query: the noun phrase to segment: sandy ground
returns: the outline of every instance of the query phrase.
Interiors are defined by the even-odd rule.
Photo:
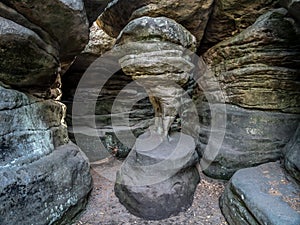
[[[129,213],[123,205],[119,203],[118,199],[113,192],[115,175],[122,162],[115,159],[98,164],[92,166],[92,174],[94,181],[94,187],[85,211],[81,213],[73,224],[74,225],[129,225],[136,224],[140,225],[144,224],[163,225],[189,225],[187,224],[196,225],[225,225],[227,224],[219,208],[218,204],[219,198],[224,188],[225,182],[211,179],[207,177],[203,174],[201,174],[201,181],[197,188],[194,197],[193,205],[185,212],[183,212],[178,215],[164,220],[154,221],[145,220],[137,217]]]

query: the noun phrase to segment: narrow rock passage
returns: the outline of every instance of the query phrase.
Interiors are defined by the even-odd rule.
[[[145,224],[150,225],[190,225],[225,225],[227,224],[219,208],[218,201],[219,203],[219,198],[224,189],[225,182],[219,180],[215,180],[205,176],[204,174],[201,174],[201,181],[195,193],[194,200],[192,207],[176,216],[166,219],[158,221],[149,221],[141,219],[129,213],[124,206],[120,204],[113,191],[115,174],[122,162],[112,158],[106,162],[96,165],[92,165],[92,171],[91,171],[94,181],[94,188],[92,192],[86,209],[77,219],[72,225],[129,225],[136,224],[141,225]]]

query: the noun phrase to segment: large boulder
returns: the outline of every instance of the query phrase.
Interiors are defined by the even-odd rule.
[[[296,63],[300,55],[300,49],[298,41],[300,37],[298,30],[298,26],[287,14],[287,10],[282,8],[269,12],[258,18],[256,22],[241,33],[230,39],[223,41],[212,48],[204,54],[204,60],[214,74],[226,96],[226,102],[234,104],[246,108],[269,110],[275,110],[285,112],[296,113],[300,113],[300,97],[299,93],[300,87],[296,81],[300,70],[300,66]]]
[[[52,85],[56,79],[58,71],[59,64],[57,56],[52,54],[55,51],[52,46],[44,42],[37,33],[10,20],[0,17],[0,47],[1,51],[0,58],[0,65],[1,69],[0,76],[0,80],[5,84],[20,88],[20,87],[25,88],[36,86],[46,89]]]
[[[69,142],[66,125],[64,122],[65,108],[63,104],[53,100],[44,100],[13,90],[0,87],[0,115],[1,121],[4,121],[0,129],[0,148],[1,152],[0,161],[0,194],[2,203],[0,209],[0,224],[48,224],[58,220],[65,215],[69,215],[64,219],[72,219],[77,212],[83,207],[86,200],[86,196],[91,189],[91,177],[89,173],[89,165],[85,157],[77,147]]]
[[[30,161],[17,166],[8,165],[4,166],[0,166],[0,198],[1,202],[0,211],[0,223],[7,225],[17,225],[32,224],[36,225],[61,224],[69,224],[71,221],[82,209],[86,205],[87,199],[86,195],[91,191],[92,181],[89,171],[89,166],[84,156],[75,144],[67,144],[59,147],[52,151],[47,155],[37,160]]]
[[[63,0],[59,0],[43,2],[37,1],[25,1],[11,0],[13,1],[4,0],[1,4],[2,9],[0,12],[1,16],[12,20],[30,29],[34,27],[40,27],[33,30],[39,35],[45,37],[45,31],[52,39],[47,38],[46,40],[55,44],[59,52],[59,59],[64,69],[85,46],[88,40],[88,22],[85,11],[83,1]]]
[[[201,42],[205,29],[212,8],[213,0],[189,0],[184,2],[177,0],[165,0],[161,1],[153,0],[144,0],[140,1],[132,0],[131,1],[125,0],[118,0],[111,2],[97,20],[98,25],[104,29],[110,36],[117,37],[121,31],[131,20],[145,16],[154,17],[159,17],[164,16],[175,20],[191,32],[197,39],[198,45]]]
[[[239,169],[255,166],[259,164],[275,161],[279,159],[283,156],[283,149],[295,132],[300,121],[300,115],[276,112],[272,112],[246,109],[236,106],[228,104],[225,106],[218,104],[210,104],[203,102],[197,103],[197,107],[200,120],[200,145],[199,149],[204,161],[211,162],[210,166],[204,170],[204,173],[211,177],[222,179],[228,179]],[[216,136],[221,131],[212,129],[211,124],[211,108],[217,108],[218,115],[226,115],[226,122],[223,123],[226,125],[224,140],[215,140],[223,142],[214,159],[210,157],[207,150],[210,136]]]
[[[218,84],[227,106],[222,109],[228,120],[224,141],[211,167],[207,168],[206,173],[212,176],[228,179],[238,169],[276,160],[282,155],[282,149],[294,133],[299,122],[300,104],[299,94],[300,86],[296,81],[300,70],[299,64],[295,63],[299,59],[300,51],[298,42],[299,36],[297,24],[287,14],[287,10],[281,8],[269,12],[263,15],[251,26],[233,38],[223,41],[207,51],[203,56],[204,62],[199,61],[199,65],[204,72],[200,79],[207,95],[215,96],[215,88],[209,84],[214,81]],[[217,131],[211,130],[209,122],[210,118],[207,101],[204,97],[199,103],[202,127],[200,134],[202,146],[200,151],[206,160],[210,160],[204,153],[208,140],[207,133]],[[221,103],[216,96],[210,103],[216,104]]]
[[[167,218],[180,212],[186,210],[192,205],[194,193],[197,186],[200,180],[198,172],[195,166],[194,166],[198,159],[193,138],[182,133],[173,133],[171,136],[171,141],[161,141],[161,137],[154,133],[147,132],[138,138],[135,146],[118,171],[115,186],[115,193],[121,202],[129,211],[135,215],[146,219],[157,220]]]
[[[223,194],[220,200],[221,209],[227,221],[231,225],[255,225],[272,224],[276,225],[283,224],[296,225],[300,224],[299,190],[300,191],[299,185],[293,182],[290,177],[287,177],[285,172],[279,162],[269,163],[257,167],[244,169],[237,171],[227,185]]]
[[[66,124],[64,122],[64,118],[66,109],[64,105],[54,100],[42,100],[22,93],[17,91],[0,87],[0,94],[1,98],[0,109],[0,113],[1,121],[6,122],[0,127],[1,153],[1,166],[17,165],[21,165],[38,159],[52,152],[57,147],[68,143],[69,141],[67,134]]]

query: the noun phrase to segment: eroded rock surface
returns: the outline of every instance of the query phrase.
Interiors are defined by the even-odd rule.
[[[31,224],[44,225],[56,223],[68,224],[82,209],[85,205],[87,200],[86,195],[90,192],[92,183],[91,177],[89,171],[89,166],[84,156],[75,144],[67,144],[60,146],[38,160],[18,166],[0,166],[0,198],[1,202],[0,211],[0,223],[8,225],[18,225]]]
[[[287,176],[279,162],[272,163],[268,163],[257,167],[239,170],[230,180],[220,200],[221,205],[221,209],[227,221],[231,225],[248,225],[277,224],[285,224],[296,225],[300,223],[299,186]]]
[[[281,156],[283,147],[296,130],[299,119],[299,93],[300,87],[297,81],[300,70],[298,62],[300,52],[298,26],[287,14],[285,9],[281,8],[269,12],[261,16],[253,25],[234,37],[219,43],[207,51],[203,56],[205,63],[199,65],[203,68],[207,67],[201,79],[204,83],[206,94],[213,96],[212,104],[221,102],[215,92],[215,87],[210,84],[215,82],[223,92],[226,105],[227,124],[225,138],[219,153],[214,162],[206,171],[209,175],[227,179],[238,169],[276,160]],[[203,105],[204,100],[200,104],[204,112],[199,115],[205,128],[210,114],[205,113],[208,108]],[[206,146],[207,138],[200,133],[200,142]],[[208,125],[206,132],[202,125],[201,133],[211,132]],[[202,153],[206,148],[202,146]]]
[[[244,0],[240,1],[230,0],[215,0],[213,10],[206,28],[205,36],[202,44],[207,44],[211,46],[226,39],[235,35],[239,33],[255,22],[256,19],[261,15],[274,8],[278,0],[269,0],[265,1],[257,0],[250,1]]]
[[[34,25],[40,27],[40,28],[35,31],[39,34],[41,29],[47,32],[51,36],[52,40],[57,43],[59,52],[59,58],[62,63],[70,63],[77,54],[79,54],[86,44],[88,40],[88,24],[83,1],[63,0],[58,0],[45,2],[35,1],[19,1],[15,0],[11,1],[4,0],[3,3],[12,9],[7,10],[3,11],[0,15],[7,18],[11,18],[12,16],[11,10],[14,9],[21,15],[17,17],[24,17]],[[26,27],[26,24],[23,24],[19,18],[17,23],[21,22],[20,24]]]
[[[1,1],[0,6],[0,109],[0,119],[2,123],[0,130],[0,197],[1,201],[0,212],[0,224],[41,224],[68,223],[85,205],[88,194],[92,186],[88,160],[78,147],[69,141],[65,120],[66,107],[58,101],[61,96],[61,85],[60,76],[65,68],[69,66],[74,57],[82,50],[88,39],[88,27],[82,1],[63,1],[40,2],[36,1]]]
[[[175,20],[191,32],[197,39],[198,45],[203,37],[204,31],[212,8],[213,0],[194,0],[182,1],[174,0],[168,1],[164,0],[162,1],[152,0],[134,1],[118,0],[116,1],[112,1],[100,16],[97,21],[100,26],[110,35],[114,37],[117,37],[121,31],[131,20],[145,16],[154,17],[159,17],[163,16]]]

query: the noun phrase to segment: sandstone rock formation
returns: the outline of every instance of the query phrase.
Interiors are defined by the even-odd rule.
[[[277,1],[275,0],[260,1],[260,0],[249,1],[245,0],[240,1],[230,0],[215,0],[213,10],[206,28],[205,34],[202,45],[207,45],[212,46],[215,44],[235,35],[238,34],[249,26],[253,24],[258,17],[271,9],[273,9]],[[203,47],[207,49],[208,47],[202,46]]]
[[[300,69],[297,63],[300,54],[298,26],[293,19],[289,18],[285,9],[277,9],[261,16],[253,25],[234,37],[219,43],[204,54],[204,60],[208,66],[206,73],[212,73],[219,84],[221,89],[224,93],[228,118],[225,139],[218,155],[213,164],[206,172],[212,176],[223,178],[229,178],[236,169],[279,159],[282,154],[283,147],[294,133],[299,122],[299,96],[300,85],[296,82]],[[208,83],[211,78],[205,74],[202,80]],[[213,93],[213,89],[209,86],[206,91]],[[206,127],[201,133],[207,134]],[[207,139],[203,138],[202,143],[207,143]],[[205,106],[200,106],[206,111]]]
[[[197,38],[198,45],[203,37],[204,31],[212,8],[213,0],[189,0],[184,2],[177,0],[165,0],[161,1],[153,0],[133,1],[119,0],[116,1],[112,1],[98,19],[97,22],[110,36],[117,37],[121,31],[131,20],[145,16],[154,17],[166,16],[167,17],[175,20],[186,28]]]
[[[43,38],[46,42],[51,42],[56,47],[59,52],[59,59],[63,67],[68,65],[73,59],[75,55],[79,54],[81,50],[85,45],[88,39],[88,23],[85,12],[83,1],[57,0],[49,2],[31,1],[30,2],[13,0],[13,1],[4,0],[1,4],[1,16],[14,21],[32,30]],[[62,23],[59,18],[64,18]],[[44,35],[46,35],[45,39],[44,39]]]
[[[132,76],[137,83],[145,88],[155,111],[155,122],[154,129],[163,136],[167,137],[170,128],[177,115],[181,113],[181,109],[186,97],[184,97],[184,91],[181,86],[187,83],[190,76],[190,72],[194,66],[191,60],[191,56],[195,50],[196,41],[193,35],[175,21],[165,17],[159,17],[155,18],[149,17],[141,17],[130,22],[122,31],[117,41],[116,50],[121,57],[119,61],[125,74]]]
[[[67,107],[58,101],[61,96],[60,86],[61,86],[60,76],[86,44],[88,37],[88,27],[82,1],[54,1],[48,2],[28,1],[1,1],[0,7],[0,117],[2,122],[0,130],[0,198],[1,202],[0,211],[0,224],[42,224],[67,223],[84,207],[92,185],[88,160],[78,147],[69,141],[66,124],[64,120]]]
[[[285,224],[296,225],[300,223],[299,192],[300,190],[299,185],[286,176],[285,172],[278,161],[273,163],[269,163],[256,167],[239,170],[230,180],[220,201],[222,210],[229,224],[245,225],[280,224]]]
[[[171,135],[171,141],[160,142],[161,138],[159,135],[148,132],[139,137],[134,148],[126,159],[117,175],[115,186],[115,193],[118,197],[121,203],[125,205],[128,210],[135,215],[144,218],[154,220],[164,219],[183,211],[190,207],[193,201],[193,196],[200,179],[198,172],[194,165],[198,161],[198,156],[195,150],[193,138],[184,134],[180,138],[178,133]],[[152,149],[153,145],[157,147]]]
[[[199,181],[199,176],[195,166],[198,156],[196,152],[193,137],[178,132],[169,133],[171,126],[177,115],[183,112],[182,106],[188,101],[182,86],[190,79],[190,72],[194,67],[191,56],[196,49],[196,39],[189,31],[175,21],[165,17],[151,17],[145,16],[129,22],[121,32],[116,42],[116,47],[112,50],[120,57],[119,61],[122,69],[126,75],[130,75],[136,82],[146,90],[155,111],[155,122],[148,132],[138,137],[131,152],[118,172],[115,187],[115,192],[121,203],[133,214],[146,219],[162,219],[177,214],[191,206],[195,189]]]

